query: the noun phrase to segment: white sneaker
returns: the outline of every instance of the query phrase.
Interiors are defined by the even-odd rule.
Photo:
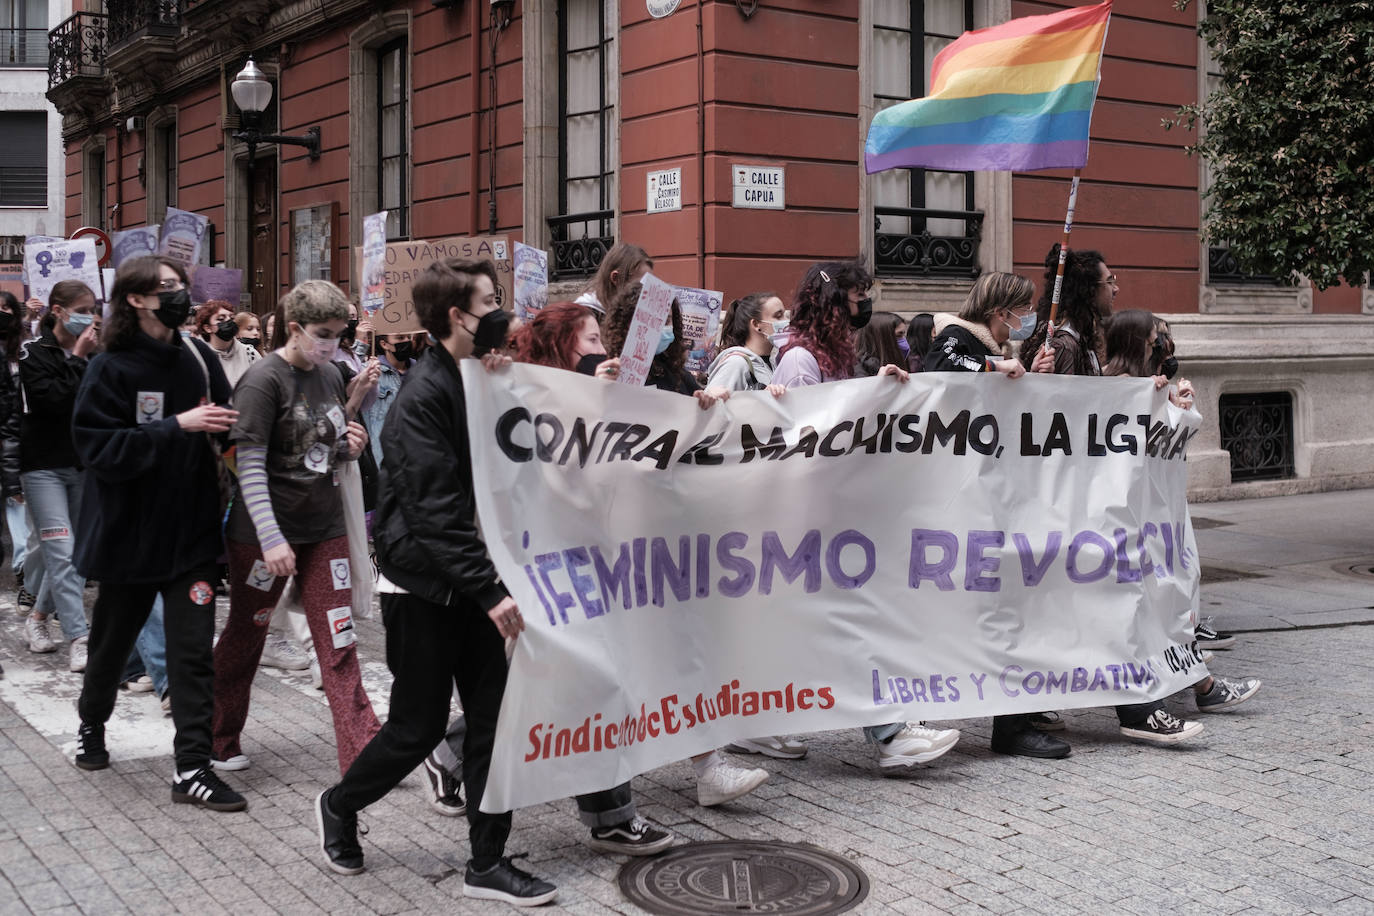
[[[751,792],[768,779],[768,772],[762,769],[737,767],[724,762],[713,765],[697,777],[697,791],[699,804],[703,806],[713,806],[731,801]]]
[[[154,685],[149,675],[144,674],[126,682],[122,685],[124,689],[131,693],[145,693],[154,691]]]
[[[49,632],[49,619],[30,616],[26,619],[25,630],[29,651],[36,654],[44,654],[53,652],[57,647]]]
[[[69,670],[73,672],[84,672],[87,666],[88,652],[88,636],[81,636],[71,642],[70,647]]]
[[[736,753],[759,754],[773,758],[790,760],[801,759],[807,755],[809,748],[804,742],[784,736],[767,736],[755,738],[738,739],[728,745],[726,749]]]
[[[957,729],[933,729],[920,722],[907,722],[901,730],[889,739],[877,743],[878,764],[882,767],[909,766],[934,760],[952,749],[961,736]]]
[[[250,765],[251,761],[246,755],[241,754],[231,756],[227,759],[222,761],[211,759],[211,766],[215,769],[225,771],[239,771],[247,769]]]
[[[260,667],[274,667],[282,670],[293,671],[303,670],[309,667],[310,661],[306,654],[280,633],[268,633],[259,663]]]

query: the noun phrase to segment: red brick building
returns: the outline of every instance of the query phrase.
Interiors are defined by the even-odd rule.
[[[1014,269],[1040,281],[1040,262],[1062,228],[1068,174],[890,172],[868,178],[860,166],[867,121],[884,104],[924,94],[930,58],[963,30],[1071,4],[994,0],[685,0],[663,19],[651,18],[644,0],[409,0],[180,0],[105,0],[104,11],[79,12],[51,32],[51,97],[64,116],[68,231],[91,223],[113,230],[160,222],[168,204],[205,214],[213,225],[212,262],[252,267],[253,305],[260,312],[302,275],[330,276],[348,289],[363,215],[388,208],[392,239],[500,233],[552,251],[551,270],[563,291],[576,292],[607,246],[620,239],[646,247],[666,280],[738,294],[766,287],[789,294],[808,262],[860,254],[875,266],[880,306],[903,312],[956,308],[978,270]],[[1182,151],[1190,135],[1162,124],[1215,80],[1196,32],[1200,2],[1181,12],[1161,0],[1116,0],[1074,233],[1075,244],[1103,250],[1122,285],[1118,304],[1174,314],[1185,369],[1198,383],[1209,425],[1195,448],[1193,480],[1199,492],[1236,492],[1231,476],[1294,478],[1250,490],[1374,482],[1368,430],[1335,432],[1346,396],[1370,395],[1374,299],[1366,288],[1281,287],[1239,275],[1198,233],[1204,169]],[[296,146],[259,145],[251,173],[228,85],[250,55],[276,84],[269,118],[282,135],[321,131],[318,159]],[[781,210],[736,206],[736,166],[781,168]],[[654,213],[647,192],[650,174],[677,170],[677,190]],[[1242,427],[1277,421],[1280,431],[1225,443],[1228,410]],[[302,233],[327,231],[329,258],[303,254]],[[1273,403],[1235,403],[1250,394],[1279,396]]]

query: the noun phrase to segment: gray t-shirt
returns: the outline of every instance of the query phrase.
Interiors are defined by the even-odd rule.
[[[275,352],[255,362],[239,381],[232,400],[239,416],[229,435],[235,446],[266,446],[269,490],[275,521],[290,544],[316,543],[346,534],[336,468],[339,461],[346,460],[346,394],[342,374],[336,365],[328,364],[307,371],[296,368]],[[237,498],[231,510],[227,532],[229,538],[240,543],[257,544],[257,532],[241,498]]]

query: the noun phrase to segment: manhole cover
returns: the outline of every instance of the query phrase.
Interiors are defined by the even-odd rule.
[[[678,916],[737,913],[802,914],[829,914],[847,912],[868,895],[868,877],[850,861],[813,846],[776,842],[717,841],[680,845],[657,857],[633,860],[620,870],[619,883],[626,898],[651,913]]]
[[[1244,580],[1264,577],[1264,574],[1210,566],[1203,566],[1201,572],[1201,583],[1205,585]]]

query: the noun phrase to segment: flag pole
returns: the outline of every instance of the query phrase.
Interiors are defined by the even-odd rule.
[[[1054,327],[1061,296],[1063,278],[1073,220],[1076,207],[1076,200],[1082,168],[1074,168],[1062,241],[1060,247],[1057,270],[1052,293],[1051,308],[1048,320],[1044,349],[1048,351],[1050,347],[1050,339],[1054,332]]]

